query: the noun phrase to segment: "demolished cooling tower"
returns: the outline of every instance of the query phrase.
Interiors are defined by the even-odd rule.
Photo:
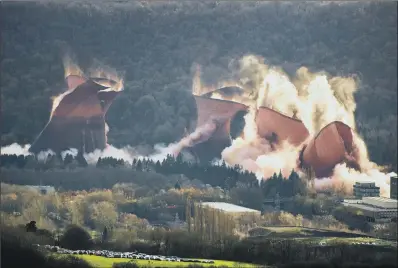
[[[53,104],[53,110],[49,121],[32,145],[29,150],[33,153],[38,153],[49,149],[57,153],[74,147],[83,153],[88,153],[98,149],[103,150],[106,146],[105,115],[107,111],[114,99],[120,92],[109,89],[117,82],[110,80],[99,78],[86,78],[75,75],[71,75],[66,78],[68,87],[68,91],[56,98]]]
[[[197,129],[210,122],[215,124],[216,126],[212,133],[207,133],[197,140],[194,146],[189,150],[201,161],[210,161],[217,157],[221,157],[221,153],[223,149],[231,145],[230,130],[231,121],[238,112],[247,110],[247,106],[242,104],[226,100],[212,99],[205,96],[194,96],[196,102],[198,115],[196,127]],[[236,90],[232,88],[222,88],[221,91],[224,91],[228,94],[229,89]]]
[[[291,144],[297,146],[301,145],[308,137],[309,133],[305,126],[300,120],[289,117],[269,108],[265,107],[260,107],[257,113],[256,118],[256,123],[258,131],[259,136],[266,139],[272,143],[277,144],[283,141],[287,141]]]
[[[313,169],[317,178],[325,177],[331,175],[335,166],[340,163],[345,162],[351,167],[359,169],[357,158],[355,155],[355,148],[352,131],[350,127],[341,122],[333,122],[322,129],[314,139],[309,140],[309,133],[302,121],[282,114],[276,111],[266,107],[260,107],[257,112],[255,121],[257,126],[258,135],[268,141],[273,149],[277,150],[279,145],[283,142],[287,141],[296,147],[302,147],[299,162],[300,167]],[[197,125],[197,129],[209,122],[215,122],[217,127],[212,133],[206,133],[205,137],[202,137],[195,142],[189,150],[201,161],[209,161],[215,158],[220,158],[222,151],[231,144],[230,129],[231,131],[231,123],[239,112],[248,112],[248,106],[228,100],[211,99],[213,91],[201,96],[194,96],[196,103],[198,116]],[[214,91],[229,100],[238,89],[233,88],[222,88]]]
[[[358,168],[358,166],[355,162],[355,157],[351,159],[347,159],[347,156],[350,156],[354,150],[353,135],[351,128],[343,123],[337,121],[329,124],[322,129],[315,138],[311,140],[302,152],[302,165],[305,167],[311,167],[315,173],[316,178],[321,178],[330,176],[335,166],[340,163],[348,161],[354,162],[352,163],[347,163],[354,168]]]

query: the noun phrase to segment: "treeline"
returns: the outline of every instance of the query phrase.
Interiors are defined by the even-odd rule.
[[[357,128],[368,146],[372,160],[380,164],[388,164],[396,168],[397,159],[396,150],[397,69],[396,2],[332,3],[242,2],[236,1],[218,2],[188,2],[178,1],[161,4],[149,2],[145,4],[129,3],[98,3],[94,5],[83,3],[4,2],[1,9],[2,39],[8,41],[2,43],[1,76],[2,100],[2,125],[1,146],[15,142],[22,144],[31,143],[48,121],[51,102],[50,97],[63,92],[63,69],[60,54],[66,47],[73,51],[82,66],[87,68],[96,59],[125,73],[125,90],[122,96],[116,99],[106,116],[110,128],[109,143],[116,146],[167,143],[179,140],[186,130],[192,129],[196,114],[195,104],[190,92],[192,81],[192,66],[195,62],[202,65],[204,83],[213,84],[231,75],[227,67],[230,60],[248,53],[262,55],[269,64],[280,65],[286,69],[303,65],[313,70],[324,70],[334,75],[344,75],[357,74],[362,82],[355,97],[357,104]]]
[[[278,194],[282,197],[291,197],[297,195],[306,195],[307,191],[306,182],[299,178],[298,174],[293,171],[289,177],[285,179],[281,174],[274,174],[270,179],[259,182],[254,174],[243,170],[239,166],[229,167],[224,162],[220,165],[202,164],[183,161],[181,154],[176,158],[169,155],[162,162],[149,159],[136,159],[130,164],[121,159],[116,159],[111,157],[99,158],[96,165],[96,169],[109,169],[113,170],[122,169],[124,173],[130,168],[131,172],[130,175],[137,174],[150,173],[145,176],[151,176],[152,173],[170,176],[181,174],[193,181],[195,179],[205,184],[208,184],[214,187],[218,186],[226,190],[231,190],[239,184],[241,188],[252,189],[258,192],[266,198],[274,198]],[[86,167],[87,163],[82,156],[74,158],[69,154],[65,157],[49,154],[44,162],[32,156],[0,155],[1,166],[4,168],[14,168],[39,171],[43,171],[58,170],[58,172],[65,170],[66,174],[70,172],[70,181],[57,182],[57,178],[52,178],[47,181],[40,173],[33,176],[39,176],[42,183],[59,187],[62,184],[63,189],[83,189],[87,190],[92,189],[85,186],[86,184],[94,186],[86,180],[89,180],[93,182],[99,186],[94,188],[104,188],[108,189],[118,182],[130,182],[131,179],[124,180],[120,177],[110,185],[105,181],[101,182],[96,179],[96,175],[92,174],[97,182],[90,178],[81,178],[78,186],[74,184],[74,180],[79,180],[75,171],[75,168],[78,172],[79,168]],[[9,180],[6,175],[1,181],[14,184],[38,184],[32,177],[30,181],[21,181],[22,178]],[[253,192],[254,196],[259,195]],[[73,188],[68,188],[69,184]],[[86,169],[93,170],[91,167]]]

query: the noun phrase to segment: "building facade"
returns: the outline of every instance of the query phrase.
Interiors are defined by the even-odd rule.
[[[190,229],[200,233],[203,238],[208,240],[221,239],[224,237],[235,234],[245,229],[250,230],[261,217],[261,211],[259,211],[223,202],[201,202],[197,203],[194,203],[194,214],[192,218],[193,222],[187,224],[192,227]]]
[[[398,188],[397,190],[398,186],[398,176],[391,176],[390,179],[390,198],[393,199],[397,200],[398,198],[397,194]]]
[[[379,197],[380,195],[380,187],[376,186],[374,182],[356,182],[354,186],[353,184],[353,193],[356,198],[361,199],[364,197]]]
[[[398,200],[388,198],[378,197],[363,197],[362,199],[352,200],[344,200],[343,204],[347,209],[351,213],[371,223],[386,223],[398,220],[397,219],[397,214]]]

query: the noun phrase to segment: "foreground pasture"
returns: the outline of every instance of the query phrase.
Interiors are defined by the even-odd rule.
[[[190,262],[170,262],[166,261],[146,260],[133,260],[141,267],[187,267],[190,265],[199,265],[205,267],[215,266],[238,267],[256,267],[255,265],[228,261],[215,260],[214,263],[210,264],[200,263],[201,264]],[[85,260],[90,263],[93,267],[98,268],[108,268],[112,267],[113,263],[129,262],[129,259],[123,258],[108,258],[100,256],[86,255],[77,256]]]

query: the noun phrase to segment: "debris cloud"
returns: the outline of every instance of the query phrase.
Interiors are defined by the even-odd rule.
[[[194,77],[193,90],[194,95],[205,95],[214,99],[227,100],[241,103],[249,106],[249,112],[245,117],[245,126],[242,134],[232,141],[231,145],[222,151],[222,159],[229,165],[239,165],[244,169],[255,173],[259,179],[265,179],[271,177],[273,173],[281,172],[285,178],[294,170],[301,172],[298,159],[303,146],[316,137],[322,129],[333,122],[341,122],[351,128],[354,147],[346,157],[358,163],[359,169],[355,170],[344,163],[339,164],[335,167],[332,175],[327,178],[316,178],[316,187],[320,189],[326,187],[336,190],[343,190],[348,194],[352,192],[352,185],[357,181],[373,181],[380,187],[382,196],[389,196],[389,174],[381,173],[381,168],[369,160],[366,144],[356,131],[355,118],[354,114],[356,107],[354,95],[357,90],[357,82],[355,77],[332,77],[325,72],[311,73],[307,67],[300,67],[296,72],[295,78],[291,79],[281,68],[265,64],[264,59],[255,55],[246,55],[237,61],[235,73],[237,83],[232,81],[220,82],[216,87],[204,86],[200,79],[200,68]],[[309,134],[308,138],[299,146],[295,146],[286,141],[277,143],[259,136],[255,121],[256,111],[261,107],[267,107],[289,117],[302,121]],[[242,93],[236,92],[234,96],[224,94],[220,89],[219,85],[226,85],[237,86],[243,89]]]

